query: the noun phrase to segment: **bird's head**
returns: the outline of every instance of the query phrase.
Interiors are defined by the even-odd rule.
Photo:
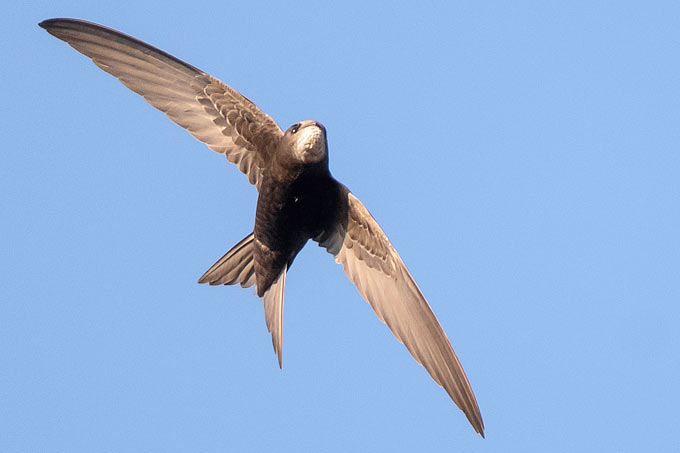
[[[283,138],[283,145],[288,155],[287,157],[291,159],[296,163],[305,165],[312,164],[318,164],[328,160],[328,150],[325,127],[321,123],[310,120],[296,123],[287,129]]]

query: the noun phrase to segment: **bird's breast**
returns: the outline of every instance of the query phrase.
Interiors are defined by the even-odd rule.
[[[332,215],[335,209],[337,194],[337,184],[330,175],[303,175],[286,182],[265,179],[261,187],[257,205],[255,228],[255,236],[269,247],[275,250],[300,247],[310,238],[316,235],[334,220]]]

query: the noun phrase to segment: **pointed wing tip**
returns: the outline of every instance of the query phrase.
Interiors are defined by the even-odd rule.
[[[476,402],[476,400],[471,408],[465,409],[462,407],[454,400],[456,404],[463,412],[475,431],[483,438],[485,438],[485,429],[484,422]]]
[[[477,414],[476,419],[475,421],[470,420],[471,423],[476,432],[483,438],[485,438],[485,430],[484,423],[481,417],[481,414]]]
[[[59,21],[63,20],[65,19],[57,18],[48,18],[50,19],[45,19],[39,22],[38,25],[42,28],[46,28]]]
[[[49,18],[51,19],[46,19],[38,23],[40,27],[48,31],[61,25],[67,22],[75,23],[76,22],[82,23],[86,21],[83,21],[75,19],[63,18]]]
[[[38,26],[42,28],[48,32],[48,33],[53,34],[53,31],[56,26],[59,19],[47,19],[38,23]]]
[[[94,26],[106,29],[105,27],[85,21],[77,19],[63,18],[51,18],[39,22],[38,25],[49,33],[57,38],[69,42],[64,37],[64,33],[70,30],[79,30],[81,31],[86,28]]]

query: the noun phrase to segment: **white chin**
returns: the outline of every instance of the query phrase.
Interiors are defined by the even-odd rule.
[[[322,160],[324,156],[323,148],[319,147],[318,149],[310,149],[303,153],[302,159],[304,163],[314,163],[318,162]]]
[[[318,127],[309,126],[299,132],[297,141],[298,145],[298,156],[301,161],[305,163],[314,163],[323,159],[325,154],[325,146],[323,133]]]

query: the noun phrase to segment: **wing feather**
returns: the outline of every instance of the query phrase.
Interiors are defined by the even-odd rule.
[[[362,296],[371,306],[377,315],[390,329],[396,337],[419,363],[423,365],[435,381],[445,389],[455,403],[464,413],[477,432],[484,436],[484,424],[473,392],[463,369],[446,335],[423,295],[398,254],[381,228],[361,202],[345,188],[345,216],[335,225],[335,229],[324,233],[317,238],[321,245],[334,255],[337,262],[341,264],[348,277],[355,285]]]
[[[265,165],[282,134],[280,127],[248,99],[227,85],[198,69],[150,45],[115,30],[93,23],[72,19],[50,19],[40,23],[49,33],[64,41],[93,60],[95,64],[118,79],[128,88],[144,97],[151,105],[165,113],[170,119],[213,150],[223,154],[243,172],[247,175],[249,181],[259,189]]]

